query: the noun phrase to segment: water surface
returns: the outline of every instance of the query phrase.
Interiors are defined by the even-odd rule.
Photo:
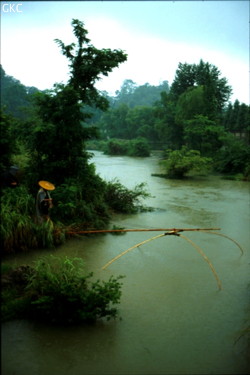
[[[216,227],[221,228],[220,232],[231,237],[242,245],[245,251],[243,257],[237,245],[225,238],[205,233],[189,232],[183,233],[201,247],[213,264],[221,280],[223,289],[219,292],[213,273],[200,254],[183,238],[167,236],[151,241],[125,255],[110,265],[105,271],[101,269],[110,259],[132,246],[160,233],[157,232],[138,232],[117,236],[111,234],[77,238],[54,250],[46,250],[15,256],[10,261],[16,264],[31,263],[40,256],[48,253],[84,258],[88,269],[94,271],[95,276],[106,280],[111,275],[124,275],[121,302],[119,309],[120,321],[99,322],[94,326],[56,327],[19,320],[2,324],[2,374],[7,375],[32,375],[149,374],[247,374],[246,354],[246,339],[241,339],[236,343],[240,330],[244,327],[249,305],[248,291],[249,277],[249,183],[223,180],[217,177],[182,180],[167,180],[150,175],[159,172],[157,155],[147,158],[109,157],[95,151],[93,161],[100,176],[108,181],[117,178],[130,189],[140,182],[147,182],[147,187],[153,197],[146,200],[146,205],[153,207],[154,211],[133,215],[115,215],[111,224],[128,228],[197,228]]]

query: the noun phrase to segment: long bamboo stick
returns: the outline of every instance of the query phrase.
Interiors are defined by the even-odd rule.
[[[211,231],[211,232],[206,230],[205,228],[204,230],[201,230],[206,233],[213,234],[220,236],[221,236],[230,240],[238,246],[240,250],[242,255],[244,254],[244,250],[243,249],[237,241],[226,235],[219,233]]]
[[[220,228],[171,228],[151,228],[149,229],[120,229],[96,230],[91,230],[73,231],[69,231],[66,233],[71,234],[82,234],[101,233],[106,233],[125,232],[149,232],[153,231],[170,232],[174,232],[193,231],[203,231],[220,230]]]
[[[222,288],[222,285],[217,273],[214,267],[209,259],[203,252],[200,247],[187,237],[178,233],[179,232],[173,231],[169,231],[169,233],[164,233],[153,237],[137,244],[124,251],[112,259],[102,267],[103,270],[107,268],[108,266],[121,257],[127,253],[140,246],[151,241],[167,235],[175,235],[187,240],[199,253],[204,259],[208,264],[214,275],[218,285],[219,290],[223,289]]]
[[[121,257],[127,253],[135,248],[136,248],[142,245],[155,239],[159,238],[163,236],[165,236],[164,232],[163,234],[158,235],[151,238],[143,241],[135,245],[124,251],[112,259],[102,267],[103,270],[107,268],[108,266]]]

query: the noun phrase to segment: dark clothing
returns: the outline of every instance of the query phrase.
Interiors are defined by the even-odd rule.
[[[19,182],[16,176],[15,176],[11,173],[8,170],[1,175],[1,188],[5,188],[9,187],[14,188],[19,185]]]
[[[38,191],[36,202],[36,210],[37,216],[39,220],[43,220],[45,218],[49,216],[49,210],[51,206],[51,204],[49,200],[52,200],[48,191],[42,188]]]

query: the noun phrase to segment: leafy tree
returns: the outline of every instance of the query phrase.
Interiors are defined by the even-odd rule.
[[[206,114],[211,119],[215,119],[220,116],[225,105],[229,99],[232,91],[231,87],[228,84],[226,78],[220,78],[221,74],[217,67],[208,63],[204,63],[201,59],[198,65],[194,64],[180,63],[176,72],[175,78],[171,86],[170,91],[171,96],[176,103],[182,93],[191,87],[199,86],[203,86],[204,90],[204,98],[206,106]]]
[[[163,143],[167,145],[167,147],[172,149],[176,149],[180,148],[183,143],[183,127],[177,125],[175,120],[176,118],[176,103],[172,100],[170,95],[163,92],[161,95],[161,100],[155,107],[155,115],[156,119],[155,124],[155,130],[157,131],[158,137]]]
[[[114,105],[117,106],[122,103],[126,104],[131,108],[138,106],[152,106],[155,102],[159,100],[161,92],[169,92],[169,86],[167,81],[163,81],[160,85],[156,86],[150,85],[148,82],[143,85],[137,86],[135,82],[131,80],[125,80],[120,90],[116,92],[116,96],[114,99]]]
[[[223,120],[223,124],[226,130],[227,130],[233,133],[238,133],[239,136],[244,140],[249,143],[250,139],[250,107],[243,103],[241,103],[237,100],[235,100],[234,104],[229,103],[224,113]]]
[[[116,96],[115,100],[117,104],[124,103],[129,104],[128,98],[132,96],[134,93],[136,88],[136,84],[133,80],[129,79],[126,79],[123,83],[119,92],[119,90],[116,91]]]
[[[53,90],[38,94],[36,100],[38,107],[38,114],[42,121],[34,128],[32,142],[33,149],[36,150],[33,161],[33,173],[38,170],[39,174],[38,178],[46,178],[57,184],[64,183],[66,178],[76,178],[86,183],[86,175],[92,174],[87,162],[89,157],[84,148],[86,140],[93,136],[93,130],[88,127],[84,127],[83,123],[90,115],[85,109],[86,106],[96,105],[95,107],[105,110],[108,106],[108,100],[100,94],[94,86],[95,82],[100,79],[103,75],[107,75],[115,67],[126,60],[126,55],[123,51],[106,49],[99,50],[92,45],[87,37],[88,32],[81,21],[73,19],[72,24],[73,28],[73,32],[77,40],[77,44],[73,43],[69,45],[65,45],[61,40],[56,39],[56,43],[60,46],[62,53],[69,59],[70,77],[67,85],[59,84],[55,85]]]
[[[247,133],[246,134],[249,142],[250,121],[250,107],[243,103],[240,106],[237,119],[236,125],[237,131],[242,135],[243,133]]]
[[[213,156],[222,146],[222,137],[224,134],[224,130],[222,126],[218,126],[215,122],[210,120],[205,116],[200,115],[196,115],[193,119],[185,122],[184,127],[184,139],[189,149],[197,150],[203,155],[209,156]]]
[[[154,141],[157,136],[157,134],[154,129],[155,118],[154,117],[154,111],[153,107],[147,106],[136,106],[129,110],[126,120],[127,120],[127,124],[129,139],[137,138],[139,136],[146,136],[149,140]]]
[[[242,173],[246,179],[250,179],[250,149],[249,145],[246,145],[242,140],[238,139],[233,135],[229,133],[225,133],[222,138],[223,146],[220,151],[216,156],[216,162],[215,166],[217,170],[222,173],[230,174],[237,174]]]
[[[194,87],[196,83],[196,69],[194,64],[180,63],[179,64],[175,74],[175,78],[170,88],[170,93],[172,98],[176,101],[178,100],[179,96],[185,92],[185,91],[191,87]]]
[[[119,106],[111,109],[104,113],[100,121],[97,125],[104,139],[111,138],[116,138],[129,139],[129,135],[127,125],[127,115],[129,111],[129,107],[125,104],[120,104]]]
[[[17,147],[16,140],[14,136],[13,129],[14,125],[16,121],[13,117],[5,113],[0,108],[0,126],[1,130],[0,147],[0,173],[4,173],[4,170],[8,169],[12,163],[12,159]]]
[[[206,115],[206,105],[204,95],[204,86],[197,86],[188,88],[185,92],[180,95],[176,105],[176,113],[175,120],[177,124],[181,126],[185,120],[191,120],[194,116],[199,115]]]

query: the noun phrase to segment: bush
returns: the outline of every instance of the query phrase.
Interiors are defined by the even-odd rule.
[[[141,203],[141,198],[146,198],[151,196],[145,189],[146,183],[141,183],[135,186],[134,190],[131,190],[122,185],[117,179],[115,179],[109,182],[108,182],[106,187],[105,194],[105,199],[108,205],[115,211],[123,213],[134,213],[140,210],[145,210]]]
[[[34,268],[25,273],[26,286],[20,292],[20,285],[16,285],[3,290],[2,299],[2,316],[3,320],[23,317],[35,320],[64,324],[72,324],[84,322],[90,323],[94,322],[98,319],[106,317],[109,320],[117,317],[118,309],[114,306],[120,302],[122,285],[119,281],[122,277],[120,276],[116,278],[111,276],[108,281],[89,281],[93,273],[86,274],[84,270],[82,259],[78,258],[69,259],[68,257],[60,258],[51,255],[40,259],[35,262]],[[10,313],[14,305],[15,307],[14,312]]]
[[[144,138],[138,138],[133,140],[132,139],[129,150],[129,155],[132,156],[145,157],[149,157],[150,155],[150,148],[148,143],[146,139]]]
[[[130,141],[126,140],[123,140],[113,139],[108,141],[104,149],[104,153],[108,155],[126,155],[128,154],[129,146]]]
[[[186,146],[182,146],[181,150],[174,150],[176,151],[168,150],[167,153],[167,159],[161,162],[161,163],[166,171],[166,176],[173,178],[183,178],[186,174],[191,172],[194,173],[204,174],[208,173],[211,165],[212,159],[203,157],[200,156],[200,152],[196,150],[188,150]]]
[[[150,148],[148,143],[146,139],[142,137],[140,137],[132,140],[118,139],[113,139],[108,141],[103,149],[105,154],[112,155],[124,155],[142,157],[146,157],[150,156]]]
[[[242,173],[245,178],[249,178],[249,173],[250,147],[240,140],[236,138],[231,134],[227,134],[223,139],[224,144],[217,156],[216,161],[216,165],[215,163],[216,170],[222,173],[235,174]]]

